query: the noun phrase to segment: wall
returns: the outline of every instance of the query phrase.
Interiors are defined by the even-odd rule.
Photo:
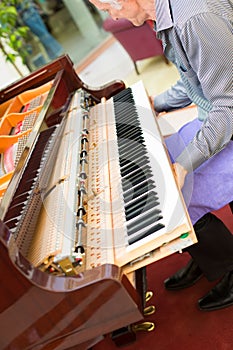
[[[0,89],[1,89],[7,86],[17,80],[21,78],[20,74],[17,71],[11,63],[7,62],[0,50],[0,70],[1,74],[0,83]],[[22,74],[24,76],[28,74],[29,74],[29,72],[26,66],[23,65],[20,58],[19,58],[16,60],[16,64],[18,68]]]

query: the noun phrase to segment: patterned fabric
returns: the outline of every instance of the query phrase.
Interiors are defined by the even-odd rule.
[[[191,171],[195,169],[208,159],[223,149],[229,142],[233,133],[233,4],[232,0],[156,0],[156,29],[158,38],[162,40],[165,54],[177,66],[186,89],[189,98],[206,112],[205,120],[200,129],[189,143],[184,151],[175,159],[189,171]]]

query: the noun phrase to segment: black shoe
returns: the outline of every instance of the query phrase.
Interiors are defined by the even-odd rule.
[[[197,264],[191,259],[188,264],[188,265],[183,268],[180,270],[175,274],[169,278],[164,281],[165,288],[172,291],[175,290],[179,290],[191,286],[200,279],[203,275],[203,273]]]
[[[199,306],[200,310],[207,311],[211,311],[221,309],[233,305],[233,270],[232,272],[228,272],[216,286],[206,295],[198,301]]]

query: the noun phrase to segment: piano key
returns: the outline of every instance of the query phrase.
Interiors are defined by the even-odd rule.
[[[142,182],[149,179],[149,178],[153,176],[152,171],[147,171],[145,172],[146,173],[142,172],[131,177],[126,179],[127,178],[122,178],[122,183],[123,191],[125,191],[135,186],[140,184]]]
[[[139,123],[137,126],[134,119],[133,121],[133,125],[132,123],[128,123],[128,127],[124,127],[122,126],[118,129],[117,127],[116,129],[118,140],[119,141],[122,137],[122,139],[126,139],[128,134],[129,135],[130,135],[132,140],[134,134],[136,136],[138,135],[143,136],[142,130],[140,130]]]
[[[123,111],[127,111],[127,110],[131,111],[135,110],[135,107],[134,102],[131,98],[129,99],[127,100],[129,101],[124,100],[120,101],[121,100],[117,101],[116,100],[114,96],[114,99],[115,103],[114,108],[120,112]]]
[[[134,132],[138,134],[142,135],[142,131],[140,127],[136,125],[132,125],[128,123],[118,123],[120,122],[116,123],[116,128],[118,136],[119,138],[123,133],[123,136],[129,132]]]
[[[120,100],[121,101],[127,100],[128,99],[132,99],[132,95],[131,95],[128,93],[132,90],[129,88],[127,88],[123,90],[116,95],[115,94],[114,99],[116,102]]]
[[[135,120],[139,123],[138,119],[137,118],[136,108],[128,103],[127,104],[123,103],[121,104],[115,105],[114,108],[117,113],[116,114],[117,116],[116,121],[119,122],[124,122],[127,120],[129,123],[129,120]]]
[[[151,171],[151,168],[146,162],[140,166],[135,167],[135,168],[131,170],[133,171],[128,172],[128,174],[124,176],[121,174],[122,175],[122,179],[130,179],[139,174],[147,173],[147,172]]]
[[[139,177],[143,180],[140,181],[144,181],[144,179],[149,178],[152,171],[151,167],[147,164],[145,163],[143,166],[139,167],[134,171],[133,172],[128,174],[124,177],[122,177],[122,180],[125,180],[134,182],[134,178],[135,180],[138,179]]]
[[[155,200],[155,198],[154,198],[150,200],[148,200],[143,206],[141,203],[137,203],[139,204],[138,207],[136,207],[129,212],[126,212],[126,220],[128,221],[138,216],[143,212],[148,210],[154,208],[154,207],[159,205],[159,202]]]
[[[115,108],[115,112],[117,116],[116,121],[118,123],[122,122],[125,123],[127,122],[128,124],[135,125],[140,125],[140,123],[137,117],[136,109],[134,106],[132,109],[130,105],[121,105],[120,108]]]
[[[146,180],[138,185],[134,187],[132,187],[127,191],[123,193],[124,201],[126,203],[134,199],[143,194],[148,192],[156,187],[154,181],[153,182],[150,178],[149,180]]]
[[[126,159],[127,162],[128,163],[123,166],[122,166],[120,170],[121,172],[122,177],[123,177],[127,174],[133,172],[133,171],[138,169],[139,165],[140,166],[142,167],[143,165],[148,163],[148,157],[144,157],[137,159],[137,162],[134,162],[128,159]]]
[[[137,235],[138,236],[133,237],[128,240],[128,244],[131,245],[143,239],[165,227],[162,223],[159,223],[154,225],[149,229],[148,229],[144,232]]]
[[[137,219],[130,222],[126,225],[127,227],[127,234],[130,235],[131,235],[144,228],[148,226],[161,219],[162,219],[161,210],[157,209],[152,209],[154,210],[149,210],[144,212],[137,217]]]
[[[123,148],[123,144],[121,148],[119,146],[119,152],[120,158],[124,157],[125,158],[131,159],[132,157],[132,160],[137,159],[142,156],[144,156],[147,154],[146,149],[143,145],[139,145],[138,143],[134,143],[134,147],[131,146],[133,145],[129,143],[127,147],[127,143],[124,139],[125,144],[125,148]]]
[[[148,193],[147,193],[142,196],[138,197],[137,199],[130,203],[125,206],[126,217],[127,215],[133,214],[139,210],[142,211],[150,205],[151,202],[154,206],[156,202],[157,204],[158,202],[158,197],[156,192],[152,191]]]

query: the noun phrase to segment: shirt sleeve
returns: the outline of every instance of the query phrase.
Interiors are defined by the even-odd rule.
[[[188,96],[185,88],[183,84],[182,80],[178,80],[176,84],[171,87],[171,88],[160,94],[154,98],[154,107],[157,112],[168,112],[176,109],[183,108],[191,104],[191,102],[192,102]]]
[[[193,71],[198,80],[197,85],[201,94],[212,104],[212,109],[208,112],[207,116],[200,129],[186,149],[176,160],[178,162],[189,171],[194,170],[206,160],[223,149],[229,142],[233,133],[233,67],[232,54],[233,50],[232,27],[232,22],[226,18],[214,14],[205,13],[192,17],[186,24],[182,30],[181,37],[183,47],[191,68],[188,74]]]

